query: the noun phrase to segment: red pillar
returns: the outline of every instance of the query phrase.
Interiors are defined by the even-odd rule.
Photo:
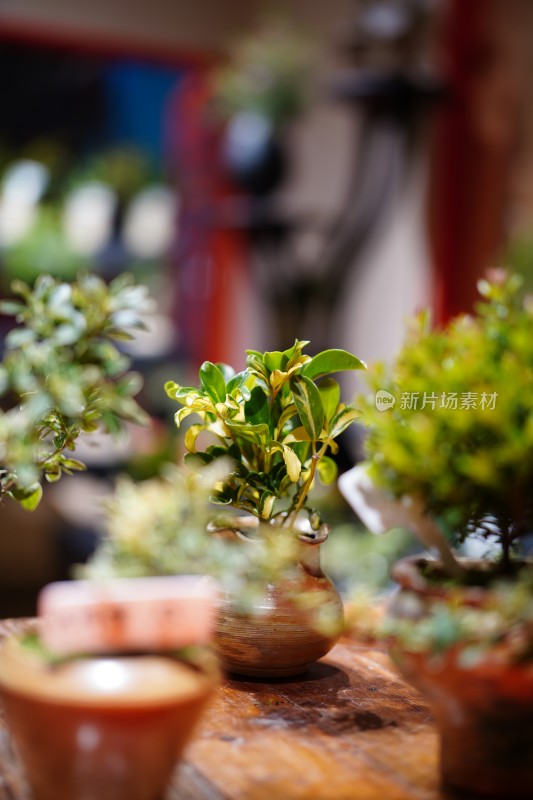
[[[519,99],[519,78],[509,57],[512,39],[513,0],[449,0],[443,31],[444,70],[451,96],[436,115],[431,158],[429,226],[435,270],[436,316],[441,322],[458,313],[471,310],[476,297],[476,282],[487,268],[496,264],[504,236],[504,220],[508,191],[508,177],[517,138]]]

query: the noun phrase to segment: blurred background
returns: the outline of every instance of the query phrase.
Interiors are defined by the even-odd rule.
[[[111,278],[126,270],[148,285],[159,309],[132,347],[135,366],[146,376],[142,400],[154,423],[119,443],[103,440],[79,455],[91,465],[88,473],[48,488],[43,504],[33,516],[8,503],[0,512],[0,616],[33,613],[35,592],[47,581],[68,575],[71,564],[86,558],[99,534],[99,505],[119,471],[143,479],[181,451],[161,385],[168,379],[192,383],[203,359],[243,366],[245,349],[286,349],[296,338],[312,340],[311,350],[343,346],[368,362],[391,359],[401,343],[407,317],[421,307],[431,307],[438,322],[472,307],[477,279],[488,267],[504,263],[515,267],[533,282],[533,105],[532,101],[533,7],[529,0],[293,0],[278,3],[249,0],[179,2],[171,0],[0,0],[0,295],[8,296],[15,277],[32,283],[41,272],[72,280],[81,269]],[[360,453],[357,431],[341,448],[340,469],[351,466]],[[349,397],[362,387],[350,377],[343,387]],[[11,323],[1,319],[0,342]]]

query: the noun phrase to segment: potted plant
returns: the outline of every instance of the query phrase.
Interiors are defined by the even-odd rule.
[[[285,23],[278,20],[265,25],[256,32],[244,38],[233,47],[231,57],[214,71],[212,82],[214,106],[227,121],[222,151],[226,166],[235,180],[251,194],[260,196],[277,189],[286,172],[286,159],[281,136],[284,129],[303,109],[306,104],[312,60],[311,47],[302,39],[301,31],[295,32]]]
[[[182,577],[96,582],[74,581],[47,585],[39,597],[40,613],[37,630],[10,637],[0,651],[0,699],[34,800],[81,800],[88,797],[109,800],[152,800],[163,795],[178,760],[218,682],[218,669],[208,647],[213,618],[215,589],[202,578]]]
[[[533,566],[521,545],[533,529],[533,319],[530,299],[521,295],[519,278],[497,269],[478,285],[483,298],[475,316],[460,316],[443,329],[431,330],[424,314],[416,322],[392,369],[376,368],[370,381],[374,394],[363,405],[369,430],[366,446],[367,462],[342,476],[341,489],[365,522],[376,532],[403,525],[417,533],[428,547],[436,546],[440,552],[438,560],[421,557],[398,562],[392,572],[401,589],[391,602],[384,626],[392,656],[402,672],[433,702],[441,737],[441,768],[444,785],[478,796],[524,798],[533,796],[533,658]],[[470,555],[457,557],[447,543],[463,543]],[[484,557],[472,558],[473,545]]]
[[[0,312],[15,316],[18,325],[7,334],[4,345],[4,356],[0,366],[0,500],[10,496],[32,511],[42,498],[42,481],[55,482],[65,473],[84,469],[84,464],[72,455],[80,434],[89,434],[101,427],[109,432],[118,433],[126,420],[145,424],[149,418],[134,399],[141,386],[140,376],[130,370],[130,358],[119,349],[119,342],[132,338],[128,330],[143,327],[143,314],[152,307],[145,287],[136,285],[129,276],[121,276],[107,285],[95,275],[87,275],[72,283],[64,283],[47,276],[38,278],[33,289],[21,281],[13,282],[14,299],[1,302]]]
[[[363,369],[364,363],[344,350],[329,350],[310,356],[303,352],[309,342],[297,341],[289,350],[269,352],[247,351],[245,370],[237,373],[227,365],[206,362],[201,366],[199,387],[186,387],[171,381],[166,384],[166,392],[182,406],[174,415],[178,426],[192,413],[201,419],[185,432],[186,462],[198,466],[227,463],[227,472],[212,492],[211,501],[232,510],[211,521],[213,535],[244,539],[252,551],[259,541],[288,537],[299,549],[297,589],[288,593],[286,581],[266,581],[263,599],[253,614],[232,613],[235,597],[230,593],[223,596],[215,639],[226,669],[243,674],[269,676],[297,674],[330,649],[342,629],[342,604],[336,590],[320,569],[318,546],[330,532],[317,510],[308,505],[308,497],[317,475],[327,484],[336,478],[336,464],[328,453],[337,451],[336,438],[360,416],[355,406],[340,402],[340,386],[330,375],[343,370]],[[329,630],[319,630],[310,622],[310,611],[294,600],[294,596],[306,597],[305,603],[319,608],[321,617],[329,622]]]

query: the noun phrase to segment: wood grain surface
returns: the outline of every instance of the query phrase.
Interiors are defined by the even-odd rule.
[[[445,795],[438,789],[437,738],[431,714],[422,698],[398,676],[384,653],[345,638],[323,659],[312,666],[303,677],[267,682],[228,678],[221,687],[178,768],[165,800],[409,800],[441,800]],[[29,800],[2,718],[0,718],[0,800]],[[0,623],[0,638],[28,627],[33,621],[7,620]]]

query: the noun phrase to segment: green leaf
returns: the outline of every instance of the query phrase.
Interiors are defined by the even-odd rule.
[[[361,412],[353,406],[346,406],[341,409],[332,421],[328,433],[328,438],[333,439],[337,437],[361,416]]]
[[[246,361],[249,372],[255,373],[267,383],[269,379],[269,372],[264,363],[261,354],[257,354],[253,353],[255,354],[248,355]]]
[[[341,371],[366,369],[366,364],[354,355],[344,350],[338,349],[331,349],[322,352],[313,357],[303,368],[302,373],[309,378],[314,380],[328,374]]]
[[[288,359],[285,354],[279,351],[273,351],[264,353],[263,359],[264,363],[267,368],[271,373],[277,370],[282,371]]]
[[[81,461],[77,459],[70,458],[66,458],[62,457],[60,462],[62,467],[69,470],[76,471],[85,471],[87,468],[85,464]]]
[[[54,466],[50,467],[45,468],[45,478],[49,483],[53,483],[57,481],[61,478],[62,472],[61,468],[57,465],[52,465]]]
[[[191,404],[195,400],[199,398],[206,397],[206,393],[200,392],[196,387],[179,386],[181,385],[176,384],[176,391],[174,397],[179,402],[183,403],[184,401],[188,404]]]
[[[327,425],[331,421],[333,417],[337,412],[340,399],[340,386],[333,378],[327,378],[322,381],[318,387],[321,397],[324,410],[325,418]]]
[[[262,447],[266,447],[270,439],[270,434],[268,426],[265,424],[251,424],[244,422],[233,420],[226,420],[227,427],[240,437],[246,441],[249,441]]]
[[[233,376],[227,383],[226,392],[232,394],[236,390],[242,389],[246,381],[249,377],[249,373],[246,371],[241,371]]]
[[[129,342],[133,340],[134,336],[126,331],[120,330],[109,329],[106,334],[109,338],[119,342]]]
[[[270,412],[268,398],[265,392],[259,385],[253,388],[249,400],[245,402],[244,406],[245,418],[247,422],[254,424],[266,424],[270,428]]]
[[[205,465],[210,463],[215,459],[211,454],[204,452],[194,453],[185,453],[183,457],[183,462],[193,470],[197,468]]]
[[[317,469],[321,480],[324,484],[328,485],[333,483],[337,476],[338,470],[336,462],[331,458],[327,456],[323,456],[318,462]]]
[[[216,366],[220,371],[224,378],[226,384],[231,380],[232,380],[235,375],[235,370],[229,365],[223,362],[217,362]]]
[[[312,441],[318,441],[321,435],[324,424],[324,411],[320,394],[312,380],[302,375],[296,375],[291,378],[290,384],[301,421],[306,430],[309,434]]]
[[[301,354],[303,350],[310,342],[307,340],[296,340],[293,346],[284,352],[284,356],[286,357],[287,361],[287,366],[294,358],[298,358]]]
[[[200,377],[201,385],[205,392],[216,402],[224,402],[226,394],[226,383],[223,375],[220,369],[213,363],[209,361],[205,361],[200,368]]]
[[[42,486],[38,483],[37,483],[25,489],[17,488],[10,491],[9,494],[24,508],[29,511],[34,511],[38,506],[42,498],[43,492]]]
[[[279,417],[277,425],[278,428],[281,432],[285,427],[293,418],[297,417],[298,413],[295,403],[291,403],[285,407]]]

